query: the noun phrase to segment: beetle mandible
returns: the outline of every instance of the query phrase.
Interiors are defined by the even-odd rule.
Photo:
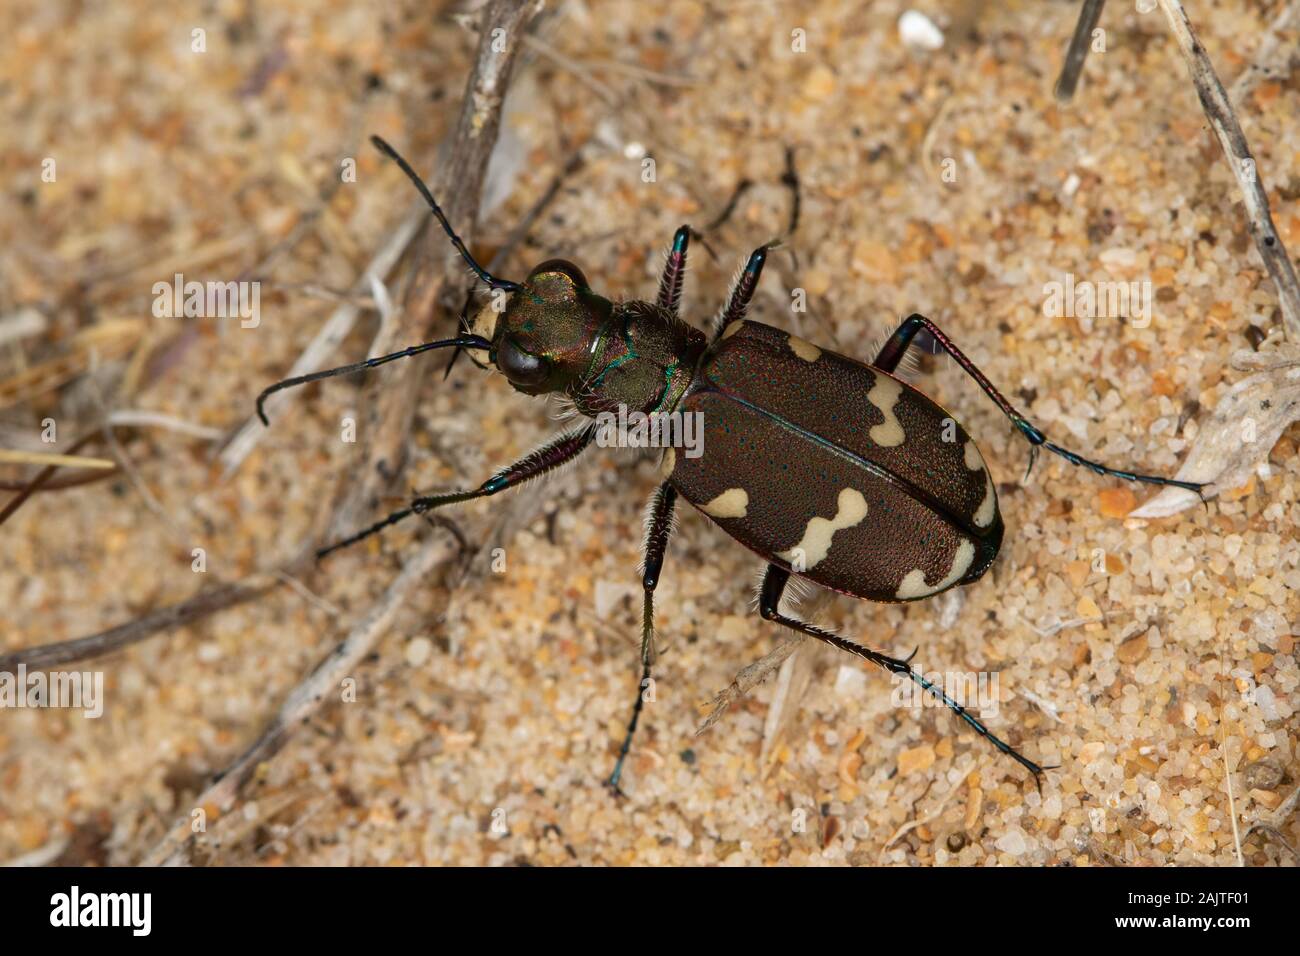
[[[353,364],[281,381],[260,393],[256,408],[265,425],[264,400],[275,391],[442,348],[481,351],[518,391],[531,396],[563,392],[587,418],[614,411],[701,413],[708,456],[681,457],[668,447],[648,510],[644,551],[641,682],[609,785],[617,794],[654,663],[654,593],[660,576],[679,495],[768,563],[758,597],[761,617],[816,638],[915,682],[1039,780],[1045,770],[991,733],[973,714],[901,659],[894,658],[779,610],[791,574],[857,598],[887,603],[919,600],[980,579],[998,553],[1004,529],[994,484],[976,443],[945,409],[893,374],[912,340],[923,328],[971,377],[1031,444],[1030,468],[1040,447],[1098,474],[1201,492],[1202,484],[1112,469],[1053,443],[1021,414],[933,322],[917,313],[904,320],[868,365],[744,317],[773,243],[752,252],[709,336],[680,319],[679,307],[691,230],[683,225],[674,235],[655,302],[614,302],[593,292],[579,267],[558,258],[540,263],[521,284],[496,278],[474,259],[419,176],[389,144],[375,136],[371,141],[410,177],[461,257],[488,288],[508,297],[502,310],[488,304],[455,336]],[[321,558],[414,514],[508,490],[575,459],[595,442],[596,426],[589,423],[557,437],[472,489],[416,498],[409,506],[317,553]]]

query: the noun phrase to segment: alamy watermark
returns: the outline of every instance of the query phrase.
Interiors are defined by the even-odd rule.
[[[1126,282],[1109,280],[1094,282],[1086,280],[1076,281],[1074,273],[1066,273],[1063,281],[1050,281],[1043,286],[1043,312],[1048,318],[1073,317],[1090,319],[1127,317],[1134,328],[1147,328],[1151,323],[1153,294],[1150,280]]]
[[[999,687],[999,674],[995,672],[936,672],[920,675],[954,702],[984,718],[995,718],[999,711],[1000,698]],[[894,685],[891,694],[891,705],[901,708],[946,707],[945,702],[939,698],[935,692],[926,689],[904,674],[893,674]]]
[[[50,897],[51,910],[49,920],[52,927],[121,927],[131,929],[134,937],[150,936],[151,925],[152,894],[148,892],[82,892],[79,886],[74,884],[67,893],[56,893]]]
[[[47,708],[81,709],[87,718],[96,719],[103,715],[103,672],[52,671],[36,670],[29,673],[25,664],[19,663],[15,672],[0,670],[0,709]]]
[[[695,459],[702,456],[704,448],[704,433],[703,412],[654,412],[628,411],[626,404],[620,404],[617,412],[601,412],[596,417],[596,443],[599,447],[642,448],[682,448],[687,459]]]
[[[260,281],[186,281],[182,273],[175,273],[172,282],[162,281],[155,282],[152,287],[154,298],[152,312],[156,318],[240,318],[241,329],[257,328],[260,323]]]

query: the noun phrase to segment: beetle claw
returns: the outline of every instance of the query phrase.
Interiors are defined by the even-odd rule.
[[[1196,493],[1202,504],[1208,513],[1209,507],[1208,500],[1202,490],[1207,487],[1209,483],[1195,483],[1195,486],[1191,489]]]
[[[1033,775],[1034,781],[1039,794],[1042,795],[1042,779],[1046,772],[1052,770],[1059,769],[1060,765],[1041,766],[1027,760],[1026,765]]]
[[[1029,461],[1024,478],[1024,482],[1028,482],[1039,452],[1039,445],[1030,445]]]

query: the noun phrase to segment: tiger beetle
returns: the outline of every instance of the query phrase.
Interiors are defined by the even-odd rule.
[[[901,659],[894,658],[781,611],[780,602],[792,574],[829,589],[875,602],[911,602],[978,580],[995,560],[1004,532],[995,486],[976,443],[943,407],[893,374],[914,338],[923,330],[977,383],[1031,445],[1030,468],[1040,447],[1101,475],[1192,490],[1200,496],[1203,484],[1113,469],[1053,443],[1020,413],[933,321],[916,313],[904,320],[868,365],[745,317],[773,242],[753,251],[708,335],[680,319],[679,310],[691,228],[677,229],[654,302],[614,302],[593,292],[580,268],[560,258],[543,261],[520,284],[493,276],[474,259],[419,176],[389,144],[374,136],[371,141],[409,176],[463,260],[482,282],[506,299],[502,310],[487,304],[471,321],[462,316],[460,335],[356,363],[281,381],[262,392],[256,406],[265,425],[264,400],[278,390],[444,348],[482,352],[516,390],[530,396],[561,392],[588,418],[618,410],[701,412],[707,453],[694,459],[666,449],[645,522],[640,685],[609,785],[616,794],[641,713],[654,659],[654,593],[661,574],[679,494],[768,564],[759,592],[760,617],[829,644],[916,683],[1032,774],[1037,785],[1045,769],[1001,740],[963,706]],[[408,506],[317,553],[321,558],[415,514],[506,491],[574,460],[593,444],[597,428],[590,422],[558,436],[476,488],[416,498]]]

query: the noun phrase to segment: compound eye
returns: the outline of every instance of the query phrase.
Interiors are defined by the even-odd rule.
[[[552,259],[544,262],[535,267],[529,277],[530,279],[545,273],[560,273],[567,277],[579,288],[590,288],[587,279],[581,270],[573,263],[563,259]]]
[[[530,353],[522,349],[512,339],[506,339],[497,355],[497,366],[512,383],[527,386],[537,386],[542,384],[549,375],[548,363],[544,358]]]

